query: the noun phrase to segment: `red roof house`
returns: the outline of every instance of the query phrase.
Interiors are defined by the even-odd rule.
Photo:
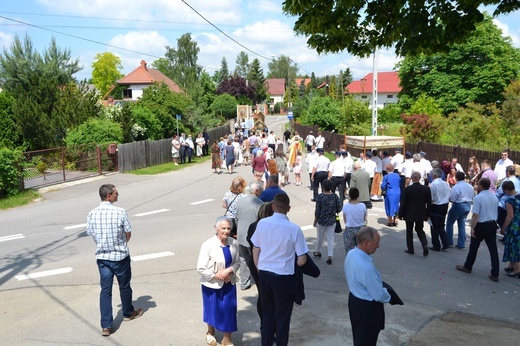
[[[384,107],[384,105],[398,102],[397,94],[401,91],[400,82],[397,72],[378,72],[377,79],[378,107]],[[345,93],[353,95],[355,98],[365,100],[371,103],[373,88],[373,73],[369,73],[363,78],[357,81],[352,82],[345,88]]]
[[[142,60],[139,67],[115,83],[119,85],[127,86],[122,95],[123,100],[130,100],[134,101],[141,97],[144,89],[156,83],[164,83],[174,92],[183,92],[176,83],[157,69],[148,68],[146,61]],[[114,88],[111,88],[110,92]]]

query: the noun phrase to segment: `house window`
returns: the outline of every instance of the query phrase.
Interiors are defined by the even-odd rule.
[[[361,99],[366,99],[369,97],[367,95],[363,95],[362,94]]]
[[[126,89],[124,90],[123,91],[123,99],[132,99],[132,89]]]
[[[394,98],[394,95],[390,94],[386,96],[388,97],[386,98],[390,99]]]

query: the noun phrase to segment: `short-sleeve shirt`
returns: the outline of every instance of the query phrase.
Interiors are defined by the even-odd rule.
[[[255,247],[260,248],[260,253],[258,261],[258,269],[281,275],[294,275],[295,256],[301,256],[307,253],[309,250],[302,231],[300,227],[294,223],[290,221],[286,215],[279,213],[274,213],[273,216],[262,219],[258,222],[257,228],[251,240]]]
[[[346,223],[346,227],[359,227],[364,226],[364,218],[366,211],[366,205],[363,203],[352,204],[352,203],[343,204],[342,213],[346,215],[347,222]]]

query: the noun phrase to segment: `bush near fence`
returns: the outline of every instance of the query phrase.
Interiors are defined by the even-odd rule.
[[[500,152],[490,151],[472,148],[466,148],[459,146],[451,146],[425,142],[420,142],[416,143],[406,142],[405,151],[409,151],[415,153],[422,151],[427,154],[426,158],[431,161],[434,160],[441,162],[445,160],[451,161],[452,157],[457,159],[467,173],[469,166],[469,158],[474,155],[480,164],[485,158],[490,161],[493,169],[496,162],[501,159]],[[324,147],[326,151],[336,151],[342,143],[343,145],[345,141],[344,135],[325,131],[321,131],[326,140]],[[295,123],[294,128],[304,140],[311,130],[316,137],[319,126],[307,126]],[[520,151],[508,150],[510,159],[514,162],[519,162],[520,158]],[[363,149],[351,148],[346,148],[351,154],[357,158]],[[390,155],[394,155],[393,149],[386,149]],[[370,150],[375,148],[366,148]]]

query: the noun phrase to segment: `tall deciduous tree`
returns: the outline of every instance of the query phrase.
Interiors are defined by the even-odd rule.
[[[249,68],[249,72],[247,78],[250,84],[255,90],[254,103],[260,103],[265,101],[267,97],[267,92],[265,83],[265,79],[263,70],[261,67],[260,62],[256,57],[252,62]]]
[[[95,58],[92,64],[92,82],[100,92],[101,96],[104,96],[115,82],[124,76],[121,72],[123,67],[120,58],[112,53],[108,52],[98,53]]]
[[[0,59],[0,78],[3,82],[3,88],[13,96],[12,110],[16,116],[15,120],[19,133],[31,149],[41,149],[63,144],[63,139],[67,129],[79,124],[81,120],[75,117],[66,119],[57,119],[59,112],[55,112],[60,94],[69,83],[74,81],[73,74],[81,70],[78,59],[72,59],[70,50],[63,50],[58,47],[54,38],[42,54],[34,50],[31,39],[27,36],[23,40],[16,36],[8,51],[5,47]]]
[[[395,47],[396,54],[403,56],[443,51],[451,44],[460,43],[474,32],[476,25],[484,20],[481,6],[497,5],[493,15],[505,14],[520,9],[520,2],[512,0],[476,0],[472,1],[460,0],[447,1],[443,0],[418,1],[406,0],[399,1],[391,0],[336,0],[328,1],[302,0],[284,0],[283,10],[286,14],[298,17],[294,27],[296,32],[306,37],[308,45],[320,52],[338,52],[346,50],[355,55],[362,57],[370,55],[376,47]]]
[[[504,38],[500,29],[492,22],[492,18],[488,16],[483,22],[479,24],[466,43],[452,45],[446,54],[439,53],[430,55],[421,54],[415,57],[406,57],[399,63],[399,75],[401,82],[402,90],[400,94],[401,101],[404,105],[409,104],[415,100],[423,93],[436,99],[445,114],[455,111],[461,106],[471,102],[482,104],[495,103],[503,100],[503,91],[510,82],[519,76],[520,66],[520,50],[513,47],[510,38]]]
[[[294,81],[298,73],[298,66],[288,56],[282,55],[278,58],[274,59],[268,63],[268,67],[269,71],[268,70],[267,78],[285,78],[286,82],[286,86],[289,87],[290,81]]]
[[[165,57],[168,61],[168,65],[164,67],[168,70],[165,74],[175,81],[180,87],[190,95],[192,91],[196,88],[197,81],[200,76],[202,69],[197,63],[200,50],[196,41],[192,40],[191,33],[185,33],[177,41],[177,47],[176,49],[166,46],[166,52]]]

